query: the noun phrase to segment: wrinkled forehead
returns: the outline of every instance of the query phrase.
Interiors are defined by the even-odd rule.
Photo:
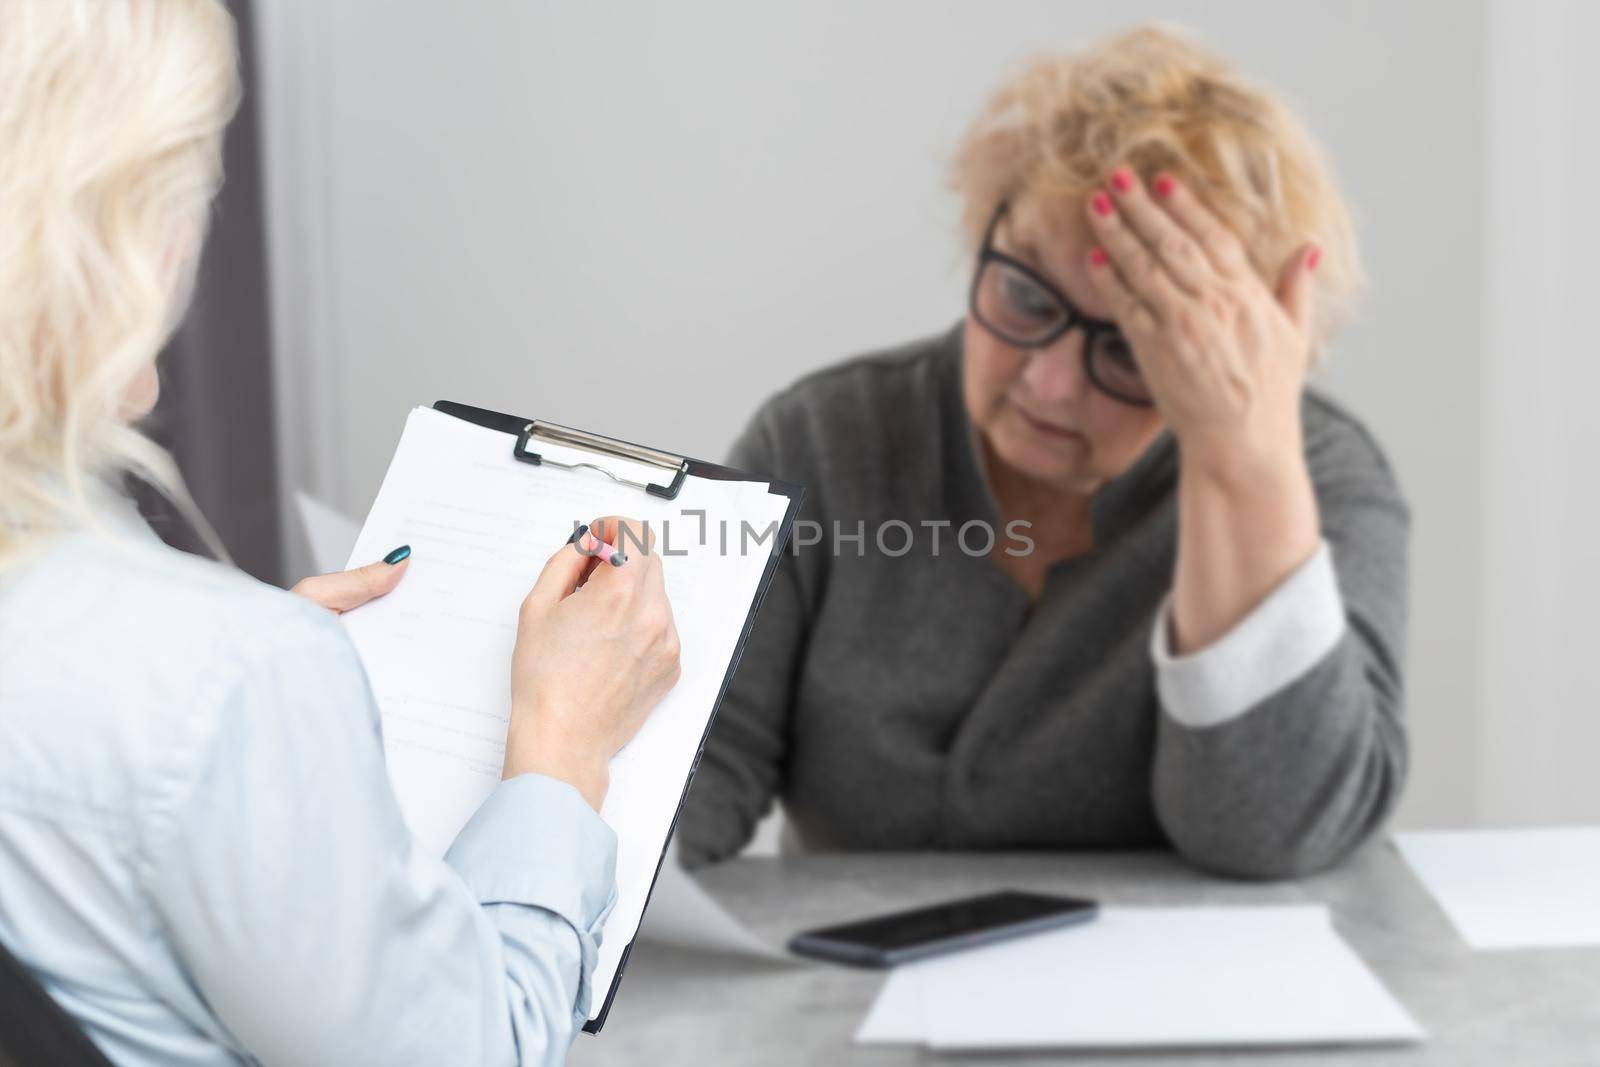
[[[1027,262],[1055,285],[1081,312],[1094,318],[1110,319],[1110,309],[1100,297],[1089,276],[1088,254],[1094,243],[1083,213],[1085,197],[1035,192],[1028,192],[1012,200],[995,233],[994,243],[997,248]]]

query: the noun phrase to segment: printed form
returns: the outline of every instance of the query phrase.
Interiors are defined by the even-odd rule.
[[[413,546],[408,574],[393,593],[344,616],[381,710],[388,770],[403,813],[419,844],[439,856],[500,780],[510,708],[510,667],[520,605],[549,556],[565,543],[576,525],[607,514],[646,520],[654,533],[681,645],[681,678],[631,743],[614,758],[602,816],[618,836],[617,903],[606,922],[593,984],[592,1019],[602,1011],[625,949],[633,940],[688,777],[790,501],[761,482],[686,478],[677,500],[664,500],[590,470],[571,471],[514,460],[512,437],[430,409],[414,409],[351,557],[352,565],[380,557],[398,543]],[[662,482],[661,470],[540,442],[541,455],[566,462],[597,462],[629,481]]]

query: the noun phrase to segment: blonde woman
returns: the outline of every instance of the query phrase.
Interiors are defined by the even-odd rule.
[[[1304,384],[1356,291],[1359,267],[1347,212],[1324,157],[1285,105],[1178,32],[1149,27],[1028,66],[998,90],[961,143],[953,171],[975,264],[966,319],[952,331],[812,374],[768,402],[735,449],[733,462],[807,484],[812,543],[779,573],[716,725],[679,833],[686,860],[703,862],[736,853],[775,796],[800,847],[827,849],[1117,848],[1167,845],[1207,871],[1262,878],[1291,876],[1334,864],[1374,831],[1400,795],[1407,757],[1401,706],[1408,511],[1378,445],[1354,416]]]
[[[441,861],[414,850],[386,780],[377,713],[360,666],[333,615],[393,588],[405,570],[404,549],[361,571],[303,582],[298,598],[160,545],[116,490],[122,472],[135,471],[185,500],[171,463],[132,426],[156,399],[155,356],[179,315],[219,175],[219,137],[237,96],[232,22],[216,0],[0,0],[0,941],[119,1065],[559,1063],[589,1008],[588,976],[613,891],[614,838],[596,813],[606,789],[606,764],[677,677],[677,649],[657,558],[647,553],[586,577],[587,558],[570,545],[554,554],[523,605],[511,682],[511,727],[502,782]]]

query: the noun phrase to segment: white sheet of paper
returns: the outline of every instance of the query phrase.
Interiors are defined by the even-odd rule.
[[[402,810],[418,842],[439,856],[500,779],[510,702],[509,671],[519,607],[544,563],[579,523],[613,513],[649,521],[655,530],[682,650],[680,680],[632,742],[613,759],[602,816],[618,836],[618,901],[607,921],[595,974],[593,1013],[601,1011],[624,949],[633,939],[687,777],[774,542],[754,537],[777,528],[789,501],[760,483],[688,478],[677,500],[669,501],[614,483],[599,473],[532,465],[512,459],[512,437],[428,409],[412,410],[386,477],[351,556],[351,563],[369,562],[403,542],[414,548],[407,577],[393,593],[343,616],[370,678],[382,713],[388,768]],[[543,445],[546,458],[594,460],[590,454]],[[639,467],[628,475],[661,482],[661,472]],[[629,464],[607,460],[604,464],[620,474]],[[755,531],[741,545],[742,522]]]
[[[905,1038],[916,1016],[908,1000],[920,997],[924,1040],[940,1050],[1070,1047],[1172,1047],[1417,1041],[1425,1033],[1338,935],[1323,906],[1107,909],[1093,922],[911,965],[887,983],[883,994],[894,998],[869,1029],[868,1039]]]
[[[925,999],[920,978],[922,970],[913,965],[898,967],[892,970],[853,1039],[860,1044],[905,1045],[923,1045],[927,1043],[928,1028],[924,1010]]]
[[[799,962],[765,942],[724,908],[700,886],[690,873],[682,869],[674,854],[667,857],[660,868],[639,933],[643,939],[699,951],[788,963]]]
[[[1502,830],[1471,830],[1398,833],[1394,838],[1398,848],[1469,945],[1477,950],[1600,945],[1600,826]]]
[[[297,490],[295,494],[298,512],[310,548],[313,564],[321,574],[344,570],[360,531],[359,523],[305,492]]]

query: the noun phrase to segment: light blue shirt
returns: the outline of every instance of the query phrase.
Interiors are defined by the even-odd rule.
[[[572,786],[530,774],[503,782],[463,830],[443,862],[414,848],[386,778],[378,712],[354,649],[331,613],[229,569],[167,549],[121,501],[106,516],[113,539],[77,532],[0,581],[0,938],[117,1064],[559,1064],[588,1013],[599,929],[614,900],[615,837]]]

